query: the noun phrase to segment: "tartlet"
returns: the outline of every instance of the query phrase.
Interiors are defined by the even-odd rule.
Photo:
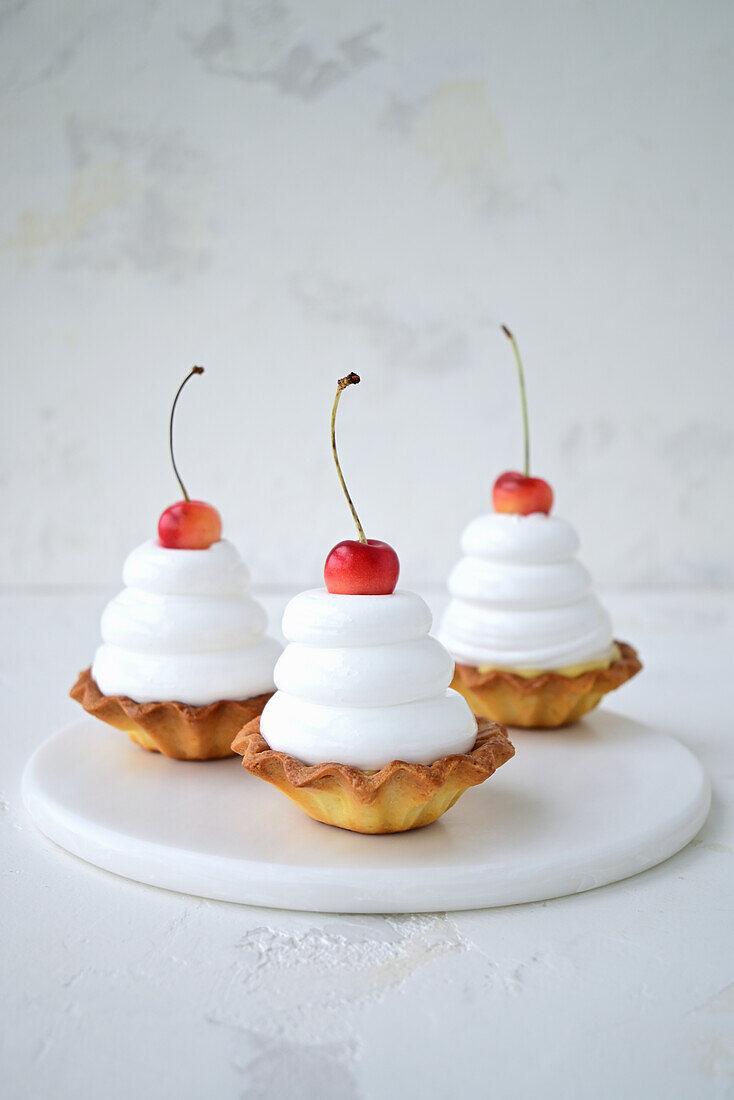
[[[124,589],[104,607],[101,623],[102,644],[97,648],[91,667],[80,673],[69,694],[90,714],[124,732],[143,748],[175,759],[202,760],[230,756],[232,737],[242,725],[261,712],[274,690],[273,667],[282,647],[266,635],[267,616],[263,607],[250,595],[249,573],[235,546],[222,536],[222,518],[212,505],[189,497],[176,465],[173,446],[174,413],[180,394],[191,378],[203,374],[202,366],[194,366],[177,389],[169,417],[169,446],[172,465],[183,498],[165,509],[158,520],[158,538],[145,541],[128,555],[123,568]]]
[[[243,767],[253,775],[273,785],[310,817],[318,821],[354,832],[373,834],[402,832],[431,824],[450,808],[466,790],[485,781],[515,753],[507,732],[501,725],[479,719],[475,744],[469,752],[448,755],[429,765],[393,761],[378,770],[364,770],[338,763],[325,763],[309,766],[289,754],[271,749],[260,732],[260,720],[257,716],[237,734],[232,744],[233,751],[241,755]]]
[[[446,649],[430,635],[431,611],[419,595],[403,590],[377,595],[333,593],[323,588],[298,593],[285,608],[282,629],[288,643],[273,671],[277,690],[259,717],[239,732],[232,745],[252,775],[271,783],[313,819],[362,833],[398,832],[427,825],[447,811],[467,788],[487,779],[514,753],[503,728],[484,721],[479,727],[468,703],[449,686],[455,667]]]
[[[575,722],[598,705],[603,696],[632,678],[643,667],[631,645],[614,641],[610,616],[596,595],[591,575],[578,559],[579,539],[570,523],[552,514],[554,491],[544,478],[531,475],[529,427],[524,371],[518,345],[508,326],[501,327],[511,344],[517,368],[523,418],[524,470],[508,470],[498,476],[492,489],[493,512],[476,517],[465,527],[461,539],[462,557],[454,567],[448,581],[450,597],[438,636],[456,661],[452,687],[463,695],[476,714],[507,725],[525,728],[555,728]]]
[[[514,752],[503,727],[478,721],[461,695],[449,687],[455,665],[445,647],[430,635],[433,615],[419,595],[396,588],[400,570],[397,552],[383,540],[367,539],[342,474],[336,446],[335,423],[341,392],[361,380],[353,373],[338,381],[331,417],[331,445],[337,473],[360,538],[342,541],[331,549],[324,564],[325,587],[301,592],[288,602],[281,627],[287,643],[272,673],[277,690],[260,715],[239,732],[231,748],[243,757],[243,766],[253,775],[273,785],[311,818],[346,830],[368,834],[401,832],[428,825],[449,809],[465,790],[489,778]]]
[[[180,760],[205,760],[230,756],[232,739],[241,727],[260,714],[272,693],[263,694],[244,700],[221,700],[205,706],[192,706],[177,702],[137,703],[128,697],[119,695],[105,695],[99,690],[89,668],[81,672],[69,695],[91,715],[128,734],[131,740],[147,750]]]
[[[642,665],[634,648],[625,642],[616,642],[620,656],[607,667],[592,670],[573,677],[553,672],[545,672],[530,678],[499,669],[484,671],[469,665],[456,664],[452,687],[463,695],[475,713],[496,722],[520,728],[557,728],[577,721],[597,706],[605,694],[619,687],[641,670]]]
[[[249,594],[249,575],[235,547],[223,538],[204,550],[167,549],[152,539],[133,550],[125,562],[123,576],[126,586],[104,609],[101,626],[102,644],[98,647],[91,667],[80,674],[70,694],[89,714],[128,734],[141,747],[176,759],[201,760],[231,756],[230,744],[237,730],[261,711],[274,691],[272,672],[281,646],[265,634],[266,612]]]
[[[602,698],[638,673],[642,665],[632,645],[614,641],[611,618],[596,595],[590,573],[577,558],[579,539],[573,527],[565,520],[545,513],[509,514],[494,512],[477,517],[464,530],[461,541],[463,556],[452,570],[448,583],[450,598],[438,635],[456,661],[452,687],[462,694],[476,714],[507,725],[525,728],[555,728],[575,722],[598,705]]]

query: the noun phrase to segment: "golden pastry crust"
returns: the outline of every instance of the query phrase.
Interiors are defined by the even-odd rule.
[[[404,831],[430,824],[453,805],[465,790],[488,779],[494,771],[512,757],[515,751],[504,727],[480,718],[475,746],[468,753],[448,755],[427,766],[394,760],[378,771],[364,771],[344,764],[328,762],[310,766],[287,754],[271,749],[261,734],[259,718],[255,718],[239,732],[231,747],[243,757],[243,766],[252,774],[274,785],[310,817],[325,823],[361,833],[388,833]]]
[[[137,703],[126,696],[107,696],[100,691],[89,668],[81,672],[69,695],[89,713],[114,727],[128,733],[131,739],[149,751],[161,753],[173,759],[198,760],[222,758],[232,755],[231,743],[236,731],[261,713],[272,693],[263,694],[244,700],[226,700],[198,707],[176,702]]]
[[[598,705],[604,695],[620,686],[639,672],[642,665],[634,648],[627,643],[617,642],[621,656],[606,668],[588,671],[576,677],[569,677],[553,672],[546,672],[529,679],[507,671],[495,670],[481,672],[475,667],[457,664],[451,686],[462,694],[476,714],[507,725],[524,728],[556,728],[575,722]]]

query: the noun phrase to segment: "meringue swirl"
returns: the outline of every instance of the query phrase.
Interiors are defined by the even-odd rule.
[[[448,586],[451,598],[438,635],[457,662],[473,666],[515,670],[561,670],[569,666],[612,659],[614,653],[611,620],[593,591],[591,575],[575,557],[580,541],[568,522],[546,514],[516,515],[493,513],[478,517],[467,526],[460,541],[464,556],[451,571]]]
[[[336,762],[374,771],[396,759],[427,765],[448,754],[468,752],[476,738],[476,720],[461,695],[449,688],[453,673],[453,661],[442,645],[428,634],[433,619],[425,602],[415,594],[399,590],[391,595],[337,595],[320,588],[301,593],[288,603],[283,619],[283,631],[289,643],[277,663],[274,676],[278,691],[266,705],[260,720],[260,732],[271,747],[309,764]]]
[[[249,574],[234,545],[223,539],[204,550],[181,550],[165,548],[152,539],[132,551],[124,564],[123,579],[126,586],[104,609],[101,625],[103,643],[96,652],[91,673],[101,692],[107,695],[124,695],[139,703],[172,701],[198,707],[226,699],[244,699],[274,690],[273,667],[282,647],[265,635],[267,620],[264,609],[249,595]]]

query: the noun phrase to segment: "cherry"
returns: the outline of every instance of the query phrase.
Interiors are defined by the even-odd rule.
[[[553,492],[551,487],[544,479],[526,476],[518,471],[507,471],[499,476],[495,482],[492,496],[494,508],[498,512],[520,514],[524,515],[540,512],[549,514],[553,503]]]
[[[328,553],[324,568],[324,578],[327,590],[332,594],[387,595],[394,593],[399,575],[400,566],[398,557],[394,549],[383,541],[367,539],[346,485],[341,469],[337,452],[335,428],[337,410],[342,391],[349,386],[360,382],[360,377],[353,372],[338,381],[331,419],[331,436],[332,452],[339,479],[357,529],[358,540],[346,540],[339,543]]]
[[[221,538],[222,527],[220,515],[214,507],[206,502],[190,499],[180,476],[175,460],[173,445],[173,428],[175,409],[182,390],[192,376],[204,374],[204,367],[194,366],[179,387],[174,398],[169,419],[169,451],[174,472],[184,498],[165,509],[159,518],[158,531],[160,545],[166,548],[192,550],[207,549]]]
[[[324,570],[325,583],[328,591],[334,594],[380,595],[394,593],[400,570],[399,559],[394,549],[388,544],[379,540],[369,539],[363,543],[357,540],[344,540],[333,547],[326,560]]]
[[[221,517],[216,509],[208,503],[197,500],[185,499],[170,506],[161,514],[158,525],[159,544],[167,548],[192,550],[209,548],[213,544],[221,539],[222,529]]]
[[[514,335],[504,324],[502,329],[512,345],[517,365],[522,405],[524,437],[524,472],[506,471],[497,478],[494,484],[492,498],[496,512],[527,515],[533,513],[550,513],[554,498],[552,488],[544,479],[530,476],[530,457],[528,416],[524,374],[519,350]]]

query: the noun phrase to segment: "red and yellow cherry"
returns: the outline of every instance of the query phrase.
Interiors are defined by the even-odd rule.
[[[386,543],[378,540],[367,539],[348,490],[342,473],[337,452],[335,428],[337,410],[341,394],[346,387],[360,383],[359,375],[352,373],[338,381],[331,419],[331,438],[332,452],[339,479],[357,529],[358,540],[345,540],[334,546],[327,556],[324,568],[324,578],[327,591],[332,594],[353,595],[389,595],[394,592],[400,572],[399,559],[394,549]]]
[[[166,548],[181,549],[206,549],[221,539],[222,525],[220,514],[213,506],[203,501],[185,499],[170,506],[161,514],[158,524],[159,543]]]
[[[175,459],[173,445],[173,429],[175,409],[182,390],[192,376],[202,374],[205,368],[195,365],[178,388],[172,405],[169,422],[169,448],[173,469],[184,499],[171,505],[161,514],[158,525],[159,542],[164,548],[187,550],[197,550],[206,549],[221,539],[222,527],[221,518],[217,510],[211,505],[202,501],[190,499],[180,476]]]
[[[400,572],[399,559],[394,549],[387,543],[369,538],[365,543],[357,540],[346,540],[339,543],[328,553],[324,568],[324,577],[327,590],[334,594],[388,595],[394,592]]]
[[[528,476],[516,471],[507,471],[499,476],[494,484],[492,498],[495,511],[503,513],[526,515],[534,513],[550,513],[553,503],[553,492],[550,485],[544,479]]]
[[[524,472],[508,471],[501,474],[494,483],[492,497],[495,510],[501,513],[526,515],[534,513],[550,513],[554,498],[552,488],[544,479],[530,476],[530,454],[527,404],[523,366],[516,340],[510,329],[503,325],[502,330],[512,344],[518,371],[523,418],[524,440]]]

